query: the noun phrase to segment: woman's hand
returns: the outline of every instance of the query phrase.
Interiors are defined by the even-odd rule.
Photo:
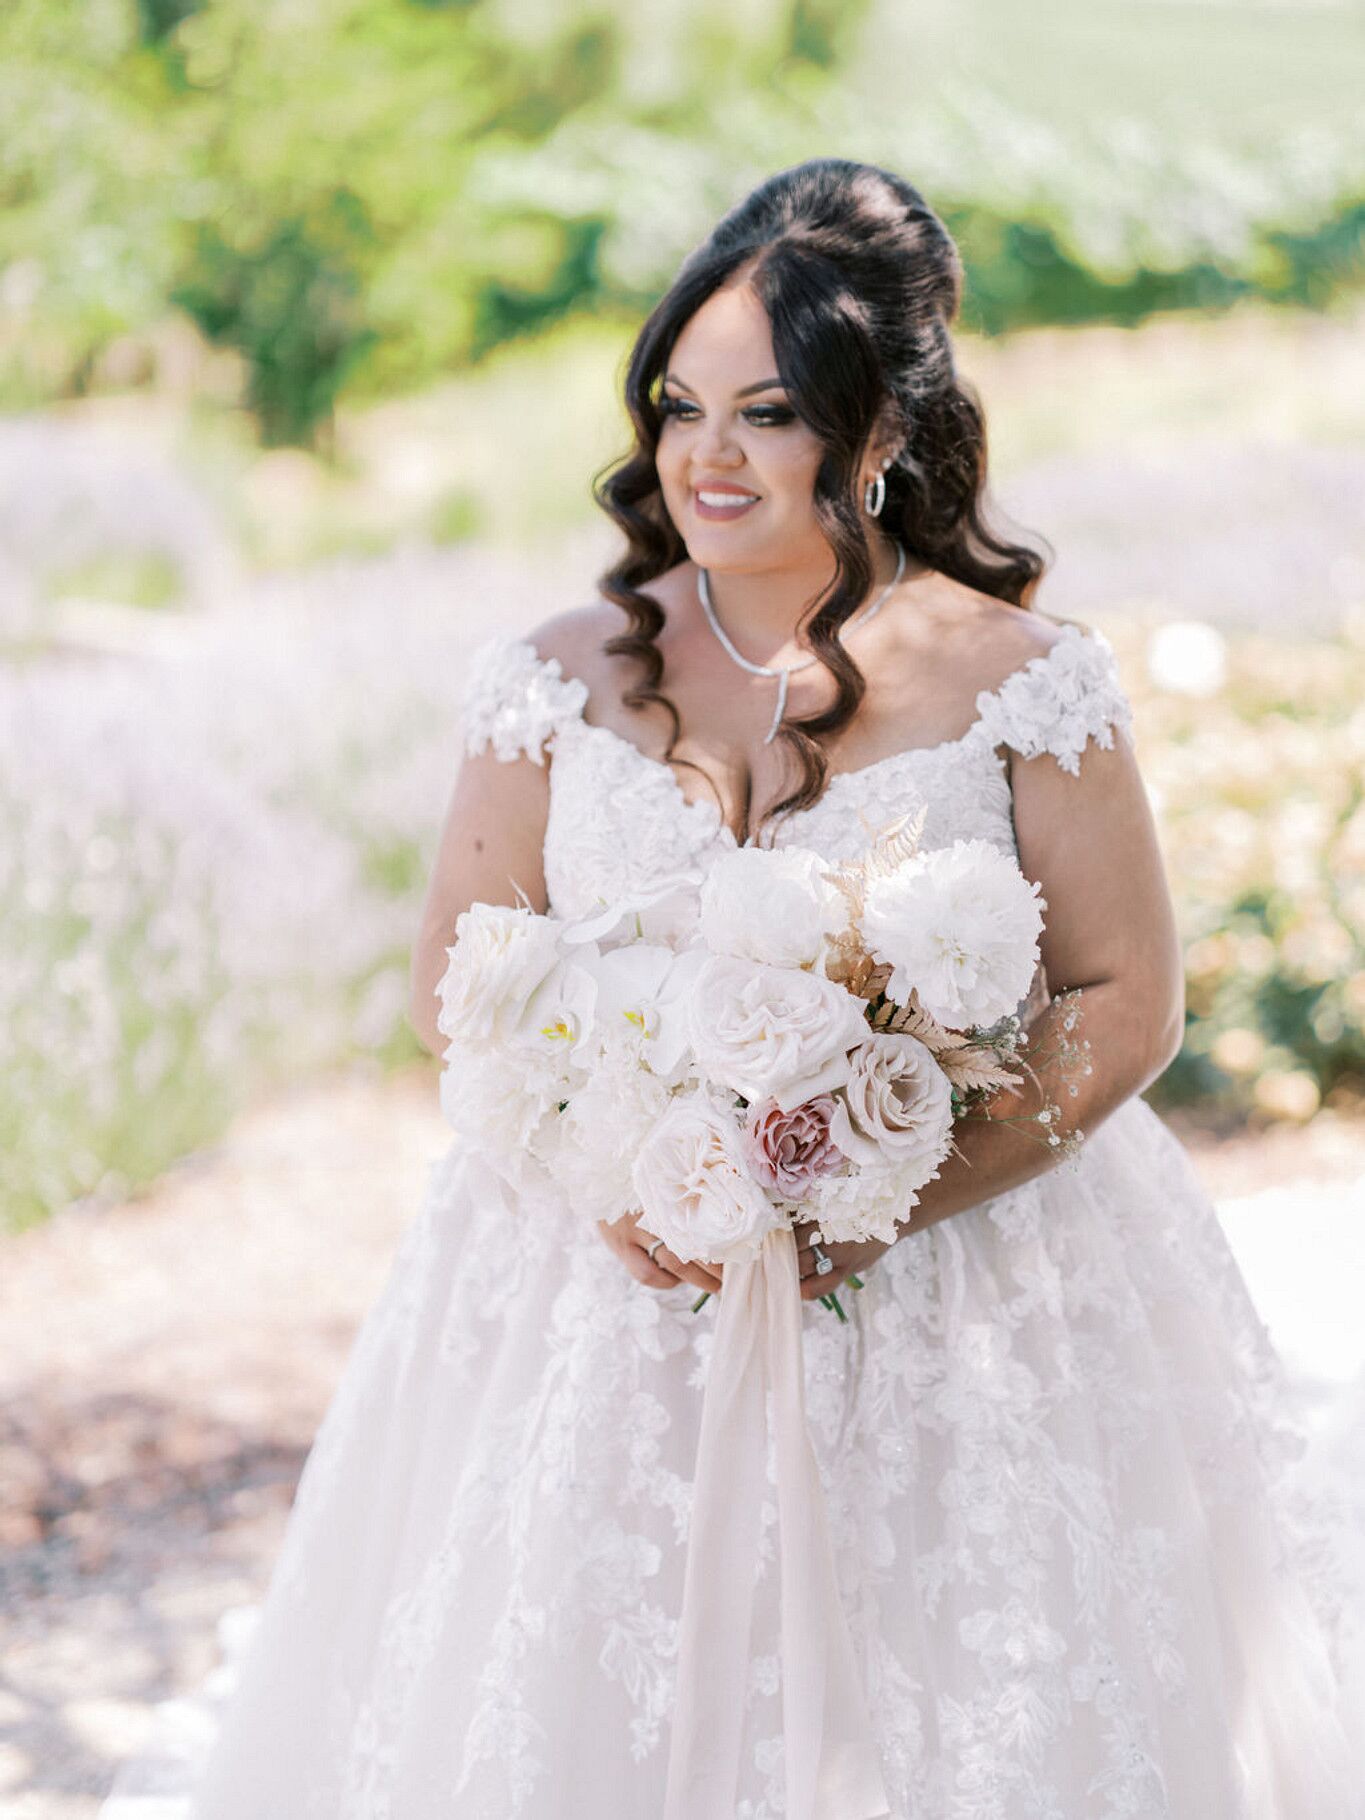
[[[851,1275],[859,1275],[891,1248],[888,1244],[877,1240],[821,1244],[821,1248],[835,1268],[822,1275],[816,1272],[815,1259],[810,1248],[817,1236],[818,1228],[810,1225],[795,1227],[800,1275],[800,1292],[803,1300],[818,1299],[840,1289]]]
[[[632,1276],[646,1286],[659,1289],[671,1288],[684,1281],[710,1293],[719,1292],[721,1285],[721,1266],[697,1261],[683,1262],[663,1244],[657,1245],[651,1260],[647,1249],[654,1244],[654,1236],[639,1226],[641,1215],[637,1210],[614,1222],[599,1221],[598,1226],[606,1242],[618,1255]]]
[[[722,1286],[724,1265],[703,1261],[682,1262],[665,1244],[658,1245],[651,1260],[648,1249],[654,1242],[653,1235],[640,1226],[641,1212],[635,1211],[614,1222],[597,1222],[606,1244],[617,1253],[632,1276],[648,1287],[664,1289],[683,1281],[709,1293],[718,1293]],[[816,1299],[840,1288],[851,1274],[857,1274],[881,1257],[890,1246],[877,1241],[823,1245],[835,1268],[822,1276],[817,1273],[811,1248],[819,1229],[812,1224],[794,1228],[802,1299]]]

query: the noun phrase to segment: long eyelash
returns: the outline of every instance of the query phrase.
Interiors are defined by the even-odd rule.
[[[796,414],[788,407],[777,405],[762,405],[751,407],[751,411],[769,413],[765,420],[770,425],[781,425],[794,420]],[[676,415],[681,407],[686,406],[692,408],[691,401],[664,394],[659,399],[658,408],[662,416]]]

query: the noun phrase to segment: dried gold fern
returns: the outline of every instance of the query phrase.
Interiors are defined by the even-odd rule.
[[[918,811],[904,815],[886,826],[860,859],[827,869],[827,876],[843,895],[847,905],[850,924],[856,926],[861,920],[868,885],[875,879],[889,875],[917,852],[927,808],[923,805]]]
[[[1020,1077],[1016,1072],[1000,1063],[991,1051],[974,1046],[965,1049],[942,1054],[937,1057],[940,1066],[953,1086],[963,1092],[984,1091],[1018,1085]]]
[[[904,1007],[896,1008],[889,1006],[881,1007],[885,1017],[877,1026],[891,1033],[912,1035],[937,1055],[967,1046],[969,1039],[960,1033],[946,1029],[925,1010],[912,989],[909,1002]]]

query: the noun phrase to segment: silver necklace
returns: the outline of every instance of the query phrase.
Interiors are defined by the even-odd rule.
[[[772,723],[764,739],[765,746],[775,738],[784,715],[790,675],[818,661],[815,654],[789,666],[771,666],[754,663],[739,652],[719,622],[711,602],[708,572],[703,568],[697,567],[697,590],[700,603],[711,629],[734,662],[751,674],[779,679],[778,695]],[[869,605],[843,625],[841,633],[869,620],[879,609],[901,578],[906,560],[905,547],[897,542],[897,570],[885,587]]]

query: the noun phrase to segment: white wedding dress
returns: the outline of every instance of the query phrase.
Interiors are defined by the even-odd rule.
[[[899,1242],[846,1293],[847,1327],[815,1302],[802,1305],[805,1399],[845,1612],[894,1820],[1360,1820],[1361,1770],[1341,1672],[1347,1625],[1330,1514],[1294,1477],[1306,1440],[1279,1360],[1185,1152],[1145,1102],[1133,1097],[1092,1132],[1076,1161]],[[190,1801],[145,1809],[203,1820],[658,1820],[663,1808],[692,1477],[717,1298],[693,1314],[694,1288],[643,1288],[590,1228],[552,1199],[506,1212],[479,1193],[457,1142],[437,1162],[384,1290],[363,1326],[305,1468],[278,1563]],[[477,650],[464,700],[467,747],[551,762],[545,870],[552,910],[570,917],[735,845],[712,805],[686,800],[672,771],[582,716],[587,690],[524,640],[497,635]],[[847,858],[895,816],[924,805],[926,845],[977,836],[1015,852],[1004,746],[1078,770],[1090,739],[1107,746],[1131,719],[1107,640],[1070,624],[1055,645],[979,699],[964,736],[833,777],[821,801],[787,821],[778,838]],[[767,1506],[759,1556],[736,1820],[775,1820],[785,1809],[774,1508]]]

